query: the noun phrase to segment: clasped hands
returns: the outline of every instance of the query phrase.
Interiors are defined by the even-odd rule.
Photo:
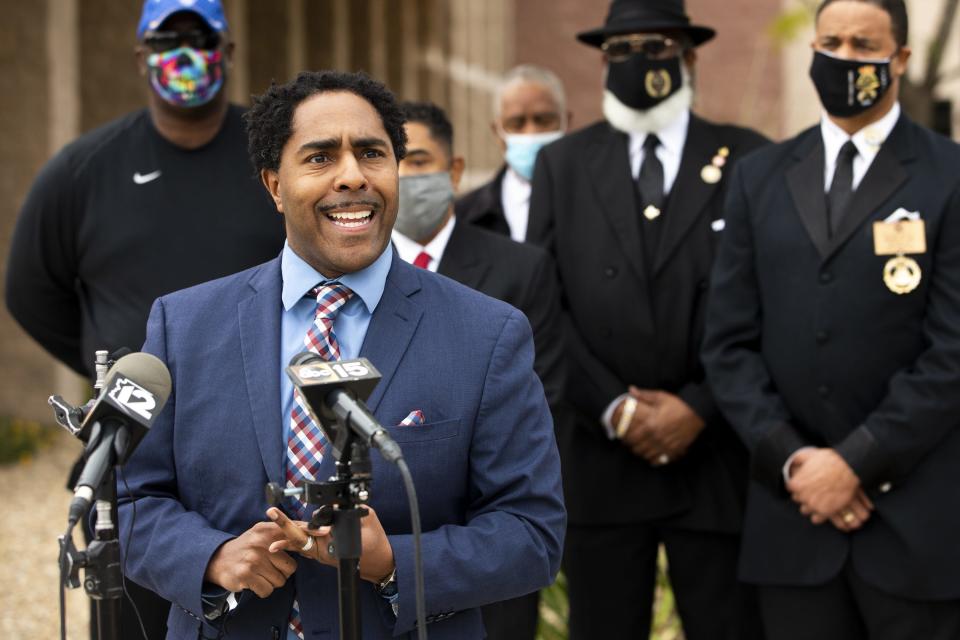
[[[619,437],[622,442],[636,455],[645,459],[652,465],[659,466],[675,461],[683,456],[704,427],[704,422],[680,397],[664,391],[640,389],[631,385],[628,390],[629,397],[636,401],[636,407],[628,425]],[[615,410],[612,416],[612,425],[619,425],[628,399],[624,399]]]
[[[874,505],[860,485],[859,479],[843,458],[834,449],[809,447],[798,451],[792,461],[786,486],[792,498],[798,505],[802,514],[809,517],[813,524],[818,525],[828,521],[841,531],[851,532],[862,527],[870,517]]]
[[[283,586],[297,568],[297,563],[288,552],[294,552],[327,565],[338,566],[338,560],[330,555],[328,548],[332,540],[331,527],[325,526],[310,531],[306,522],[291,520],[276,507],[271,507],[266,513],[271,522],[259,522],[239,536],[226,542],[217,549],[207,566],[204,579],[235,593],[247,588],[262,598],[267,598],[274,590]],[[395,565],[392,548],[375,511],[366,506],[370,513],[361,520],[361,535],[362,549],[359,565],[361,578],[373,582],[378,582],[391,573]]]

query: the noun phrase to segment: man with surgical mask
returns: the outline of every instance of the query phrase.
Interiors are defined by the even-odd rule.
[[[726,208],[727,224],[712,280],[703,358],[717,402],[752,453],[752,473],[743,539],[741,578],[759,586],[760,607],[768,640],[943,640],[960,638],[960,510],[956,509],[960,474],[960,199],[960,146],[911,121],[901,110],[897,94],[909,60],[907,9],[903,0],[823,0],[818,7],[809,75],[824,108],[821,122],[791,140],[762,150],[741,164],[732,178]]]
[[[504,155],[505,163],[492,180],[460,198],[456,203],[457,215],[461,220],[510,237],[519,242],[525,241],[528,224],[531,183],[536,157],[541,148],[563,136],[571,120],[571,113],[567,111],[564,89],[558,77],[546,68],[525,64],[513,68],[506,73],[495,91],[493,105],[495,116],[491,128]]]
[[[713,29],[692,24],[680,0],[613,0],[604,26],[577,35],[581,42],[601,50],[604,57],[602,119],[541,149],[534,172],[527,240],[545,246],[554,256],[560,274],[569,378],[567,397],[577,413],[572,427],[559,432],[569,523],[564,568],[569,584],[571,638],[640,638],[649,635],[659,548],[665,549],[669,576],[687,640],[723,638],[752,639],[760,632],[752,590],[737,581],[737,564],[748,468],[747,451],[719,412],[699,359],[706,295],[715,248],[724,232],[722,203],[732,167],[766,140],[752,130],[707,122],[691,112],[696,48],[715,36]]]
[[[462,222],[454,214],[453,198],[464,169],[464,159],[453,154],[453,128],[444,111],[432,103],[407,102],[402,105],[406,119],[407,153],[400,163],[399,207],[393,233],[393,241],[401,259],[451,278],[480,292],[513,305],[526,315],[532,327],[535,345],[534,369],[540,378],[555,421],[558,417],[564,385],[563,363],[559,319],[559,295],[553,263],[549,256],[539,248],[514,242],[499,235]],[[484,623],[490,640],[534,640],[537,622],[538,593],[483,607]]]
[[[139,349],[143,344],[150,305],[160,295],[239,271],[275,257],[283,247],[283,222],[253,174],[247,153],[241,106],[229,105],[226,92],[233,49],[220,0],[145,0],[137,31],[136,58],[144,84],[146,106],[81,136],[53,157],[38,175],[22,207],[11,246],[6,275],[6,303],[14,319],[52,356],[92,382],[95,350]],[[130,581],[126,582],[150,638],[164,638],[169,604]],[[127,639],[141,636],[140,623],[127,600],[122,606],[121,635]]]

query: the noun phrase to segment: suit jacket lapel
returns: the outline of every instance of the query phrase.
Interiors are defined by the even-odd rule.
[[[360,353],[361,357],[367,357],[382,375],[381,380],[367,401],[368,406],[372,412],[376,411],[385,393],[414,334],[422,315],[422,309],[409,298],[420,289],[420,274],[417,267],[409,265],[401,260],[394,251],[392,266],[389,273],[383,295],[371,319]]]
[[[238,303],[238,312],[243,370],[255,430],[266,474],[271,482],[283,483],[282,475],[284,450],[281,440],[282,435],[279,375],[276,367],[269,364],[280,362],[280,344],[281,290],[280,259],[277,258],[256,272],[248,283],[254,293]]]
[[[909,121],[902,115],[887,140],[882,146],[855,192],[848,208],[830,242],[825,258],[829,258],[853,235],[866,219],[876,212],[879,207],[907,180],[908,174],[900,162],[912,159],[912,146],[909,133]]]
[[[437,272],[451,278],[473,289],[478,289],[489,267],[480,258],[477,254],[475,245],[471,244],[465,236],[468,231],[463,221],[457,221],[442,255]]]
[[[622,253],[637,275],[642,280],[646,278],[646,271],[641,253],[642,241],[637,209],[635,185],[631,174],[627,136],[619,133],[610,128],[605,135],[592,141],[587,150],[587,168],[603,212],[607,218],[621,247]]]
[[[709,164],[721,146],[712,129],[692,113],[677,178],[672,188],[664,223],[664,227],[658,246],[654,272],[659,271],[677,248],[684,236],[718,188],[718,184],[708,184],[700,178],[702,166]]]
[[[826,259],[829,249],[829,232],[827,226],[826,199],[824,189],[825,168],[824,163],[824,147],[818,127],[808,133],[808,138],[799,144],[794,157],[799,161],[786,172],[787,183],[795,206],[807,232],[822,258]]]

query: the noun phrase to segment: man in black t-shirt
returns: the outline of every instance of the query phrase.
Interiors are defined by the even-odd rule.
[[[95,349],[140,348],[145,336],[146,319],[153,300],[163,294],[236,272],[276,257],[285,239],[282,222],[255,177],[248,158],[240,107],[228,104],[225,87],[233,47],[219,0],[195,3],[178,0],[146,0],[138,29],[136,54],[140,69],[150,87],[146,107],[89,132],[64,148],[40,172],[23,205],[12,242],[7,270],[6,303],[12,315],[41,346],[76,372],[92,379]],[[164,637],[168,603],[127,581],[150,638]],[[122,638],[140,637],[140,631],[131,607],[123,606]]]

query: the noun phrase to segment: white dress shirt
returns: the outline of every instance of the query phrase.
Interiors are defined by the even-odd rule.
[[[664,173],[664,195],[668,195],[678,175],[689,124],[690,114],[689,110],[684,110],[669,124],[660,131],[655,132],[661,143],[657,148],[656,155],[663,165]],[[649,134],[643,133],[630,133],[629,138],[629,152],[632,176],[636,180],[639,174],[645,154],[643,144]]]
[[[432,240],[426,245],[422,245],[395,230],[392,231],[392,239],[401,259],[411,264],[421,252],[425,252],[431,257],[427,267],[428,271],[436,272],[455,224],[455,217],[451,216]]]
[[[529,206],[532,189],[532,185],[508,166],[503,178],[501,192],[501,203],[510,232],[510,236],[514,241],[521,242],[525,241],[529,218]]]
[[[851,136],[837,125],[824,113],[821,122],[821,133],[824,145],[825,159],[825,168],[824,185],[825,193],[829,192],[835,171],[837,159],[841,148],[848,140],[852,140],[858,152],[853,161],[853,189],[856,190],[885,141],[892,131],[900,117],[901,108],[898,102],[880,120],[860,130]]]

